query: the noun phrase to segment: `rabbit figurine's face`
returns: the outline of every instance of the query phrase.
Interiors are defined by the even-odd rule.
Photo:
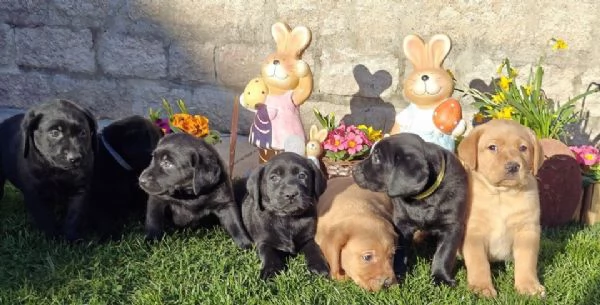
[[[306,77],[310,70],[306,63],[292,54],[278,53],[273,53],[267,57],[263,63],[261,71],[261,75],[269,88],[284,90],[292,90],[298,86],[300,77]]]
[[[452,95],[453,89],[453,82],[451,76],[445,70],[435,69],[422,69],[412,73],[405,79],[403,93],[406,98],[420,106],[437,105],[437,103]]]
[[[310,68],[301,58],[303,52],[309,44],[311,39],[311,34],[308,28],[301,26],[291,29],[288,25],[278,22],[273,25],[271,29],[273,37],[276,43],[277,47],[276,51],[268,56],[262,64],[261,71],[261,75],[269,90],[269,94],[279,95],[290,90],[312,90],[312,74]]]
[[[413,70],[405,80],[404,83],[403,93],[406,98],[418,106],[427,108],[431,107],[435,107],[452,95],[454,87],[454,83],[452,78],[448,72],[442,67],[442,63],[449,52],[451,46],[450,39],[445,35],[439,34],[432,37],[427,44],[420,37],[413,35],[408,35],[404,40],[404,52],[406,56],[413,65]]]

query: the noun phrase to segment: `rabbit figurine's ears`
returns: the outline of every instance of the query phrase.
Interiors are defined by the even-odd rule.
[[[451,50],[451,42],[448,36],[443,34],[434,35],[427,44],[418,36],[412,34],[405,37],[403,43],[403,47],[405,55],[411,62],[415,69],[432,68],[440,68],[445,58]]]
[[[308,46],[311,40],[311,32],[306,26],[297,26],[292,30],[286,23],[278,22],[273,24],[271,29],[272,35],[277,45],[277,52],[282,53],[289,53],[299,57],[301,56],[303,52]]]
[[[323,129],[319,130],[318,129],[316,125],[311,125],[309,137],[309,141],[310,140],[318,141],[320,143],[324,142],[327,137],[328,132],[327,129]]]

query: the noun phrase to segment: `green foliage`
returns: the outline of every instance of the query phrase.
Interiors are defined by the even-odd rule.
[[[327,129],[328,131],[332,131],[337,126],[335,121],[335,117],[334,113],[329,113],[331,114],[325,115],[321,114],[319,110],[316,108],[314,108],[313,111],[317,119],[323,128]]]

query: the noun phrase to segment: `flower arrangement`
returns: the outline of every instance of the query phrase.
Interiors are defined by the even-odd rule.
[[[333,113],[324,116],[315,108],[314,112],[321,125],[329,131],[323,145],[325,157],[331,161],[351,161],[360,159],[369,153],[370,149],[376,141],[380,140],[383,136],[381,130],[375,130],[372,126],[360,125],[346,125],[341,121],[337,126],[335,123],[335,117]]]
[[[165,134],[171,133],[184,132],[203,139],[210,144],[216,144],[221,142],[220,134],[216,131],[209,128],[209,121],[207,117],[200,115],[196,115],[190,114],[183,100],[179,99],[176,103],[179,109],[179,113],[175,113],[170,103],[166,99],[162,99],[162,109],[154,110],[150,107],[149,112],[149,119],[162,129]],[[166,113],[166,117],[161,117],[161,112],[163,109]]]
[[[490,119],[512,119],[532,129],[539,138],[563,139],[566,132],[565,127],[576,122],[580,119],[580,111],[576,110],[576,102],[588,95],[600,91],[600,87],[590,90],[591,86],[584,92],[568,100],[562,104],[555,102],[547,97],[542,87],[544,73],[543,64],[546,55],[541,55],[536,65],[531,68],[527,81],[519,85],[516,79],[519,73],[516,69],[512,67],[509,59],[505,58],[497,69],[497,73],[499,77],[495,83],[495,90],[491,93],[485,93],[473,88],[466,90],[460,90],[476,99],[474,105],[479,111],[474,118],[475,123],[482,123]],[[549,42],[553,43],[552,50],[567,50],[568,46],[563,40],[552,38]]]
[[[582,171],[583,182],[584,186],[600,181],[600,150],[594,146],[586,145],[579,146],[569,146],[570,150],[574,153],[577,161]]]

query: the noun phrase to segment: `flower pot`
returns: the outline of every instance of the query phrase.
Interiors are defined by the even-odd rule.
[[[581,203],[581,210],[579,216],[581,222],[589,225],[593,225],[600,222],[600,183],[593,183],[585,187]]]
[[[577,210],[581,203],[582,193],[582,180],[580,168],[573,154],[567,145],[557,140],[551,139],[541,139],[540,143],[544,152],[544,161],[537,174],[541,209],[541,222],[542,226],[550,227],[563,225],[572,221]]]
[[[329,178],[340,177],[347,177],[352,175],[352,168],[362,160],[342,161],[334,161],[328,158],[321,158],[324,165],[327,177]]]

